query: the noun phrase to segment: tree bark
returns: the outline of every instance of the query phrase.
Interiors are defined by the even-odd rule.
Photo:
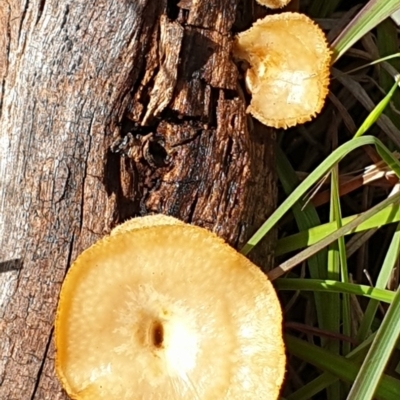
[[[273,211],[276,191],[273,168],[273,133],[249,119],[245,112],[245,95],[240,88],[238,71],[230,56],[233,29],[246,28],[252,17],[251,2],[234,0],[118,0],[2,0],[0,7],[0,398],[11,400],[31,399],[44,400],[66,399],[54,374],[53,322],[60,287],[70,263],[83,250],[127,218],[148,213],[165,213],[212,230],[238,249]],[[265,270],[271,266],[273,238],[269,239],[252,256]]]

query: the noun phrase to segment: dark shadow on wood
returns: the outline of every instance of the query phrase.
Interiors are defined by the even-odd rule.
[[[23,264],[22,259],[12,259],[14,260],[9,260],[0,262],[0,273],[3,273],[7,272],[20,270],[23,268]]]

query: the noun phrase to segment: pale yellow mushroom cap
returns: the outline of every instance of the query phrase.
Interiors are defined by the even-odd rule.
[[[136,229],[147,227],[150,227],[158,225],[169,225],[184,224],[183,222],[173,217],[160,214],[150,215],[137,218],[133,218],[117,226],[111,231],[111,235],[122,233]]]
[[[281,8],[287,5],[291,0],[256,0],[258,3],[272,9]]]
[[[253,264],[213,234],[204,229],[181,223],[166,226],[161,219],[155,225],[120,232],[102,239],[81,254],[72,265],[62,286],[55,325],[56,357],[56,372],[70,398],[82,400],[177,400],[181,399],[208,400],[234,400],[277,399],[284,376],[285,364],[281,310],[275,291],[266,276]]]
[[[324,33],[311,19],[302,14],[288,12],[269,16],[255,22],[253,26],[248,30],[239,34],[235,39],[234,54],[236,58],[245,60],[251,65],[246,74],[246,85],[253,97],[247,111],[264,124],[276,128],[286,128],[309,121],[322,110],[328,91],[331,54]]]

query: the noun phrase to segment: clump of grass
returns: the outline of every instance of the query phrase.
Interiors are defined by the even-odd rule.
[[[289,364],[284,398],[294,400],[317,398],[332,400],[345,399],[400,399],[400,365],[399,360],[400,312],[399,267],[398,258],[400,250],[400,165],[397,152],[400,148],[400,97],[398,88],[400,61],[398,51],[398,26],[388,17],[400,8],[398,0],[370,0],[364,8],[357,6],[346,10],[347,1],[316,1],[300,2],[301,10],[315,18],[327,32],[333,48],[331,93],[322,115],[307,125],[281,133],[277,153],[277,169],[282,191],[280,206],[243,248],[242,252],[247,255],[267,232],[279,223],[280,240],[277,245],[278,266],[269,273],[286,304],[286,344],[291,360]]]

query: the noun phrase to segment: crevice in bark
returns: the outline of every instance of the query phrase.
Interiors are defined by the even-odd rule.
[[[37,372],[37,376],[33,390],[31,397],[30,395],[30,400],[34,400],[38,390],[41,376],[42,375],[45,364],[46,359],[53,337],[54,328],[51,328],[50,334],[48,335],[48,339],[45,347],[42,359],[42,362],[41,362]]]
[[[18,39],[17,41],[19,45],[20,44],[21,34],[23,32],[22,28],[24,24],[26,18],[29,11],[29,8],[30,0],[26,0],[23,6],[22,8],[21,6],[21,11],[19,19]]]
[[[37,12],[36,21],[35,25],[37,26],[40,21],[46,2],[46,0],[39,0],[37,8]]]
[[[207,120],[208,126],[208,127],[212,129],[216,129],[217,127],[217,113],[218,103],[220,95],[220,89],[211,87],[211,92],[210,96],[211,100],[209,105],[208,122]],[[225,98],[226,89],[224,89],[223,92]]]
[[[228,138],[225,150],[224,149],[223,164],[225,166],[226,170],[228,169],[230,164],[232,160],[231,158],[232,154],[231,155],[233,145],[233,141],[232,138]]]
[[[177,19],[179,15],[180,9],[179,5],[177,4],[181,1],[179,0],[167,0],[167,2],[166,13],[169,19],[173,21]]]
[[[11,33],[10,21],[11,15],[11,8],[10,3],[6,2],[7,6],[0,10],[0,35],[3,35],[4,40],[2,42],[3,49],[4,50],[0,49],[0,77],[1,81],[0,90],[0,120],[2,117],[4,101],[5,87],[9,66],[10,49]],[[3,18],[4,26],[1,25],[1,24]],[[3,28],[3,34],[1,29]]]
[[[63,279],[63,281],[65,277],[69,269],[69,268],[73,261],[72,259],[74,252],[74,248],[76,240],[75,233],[72,233],[71,239],[69,245],[69,250],[67,256],[66,264],[67,268],[66,267],[65,273]],[[53,334],[53,332],[51,332],[50,337],[50,339]]]
[[[238,92],[237,90],[233,90],[225,89],[224,92],[224,99],[227,100],[233,100],[237,98],[238,96]]]
[[[155,127],[153,126],[144,126],[139,124],[138,122],[131,119],[125,115],[123,119],[122,118],[120,136],[122,138],[124,138],[128,133],[132,133],[138,135],[146,135],[153,131],[154,131]]]
[[[62,31],[64,28],[67,22],[68,17],[69,13],[69,5],[67,4],[66,3],[65,7],[61,23],[60,27],[60,31]],[[43,9],[42,7],[40,10],[40,16]],[[42,0],[44,6],[44,4],[45,0]]]
[[[117,195],[117,197],[120,192],[120,170],[119,161],[121,156],[115,151],[108,149],[106,155],[105,159],[104,174],[103,183],[108,196]]]
[[[194,218],[194,214],[196,210],[196,208],[198,201],[198,197],[197,193],[196,193],[192,204],[190,208],[189,215],[189,220],[193,220]]]

